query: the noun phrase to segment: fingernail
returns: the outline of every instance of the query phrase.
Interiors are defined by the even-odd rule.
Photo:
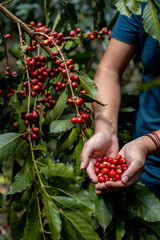
[[[128,176],[124,176],[122,179],[122,182],[125,184],[128,182],[129,178]]]
[[[83,161],[80,166],[80,169],[83,169],[84,165]]]

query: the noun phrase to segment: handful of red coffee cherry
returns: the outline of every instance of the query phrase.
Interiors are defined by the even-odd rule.
[[[124,158],[119,154],[118,154],[113,158],[106,155],[103,157],[101,157],[97,158],[97,161],[94,166],[95,166],[95,172],[98,177],[98,180],[100,183],[108,181],[120,181],[121,179],[121,175],[127,170],[128,166],[127,166],[125,158]]]

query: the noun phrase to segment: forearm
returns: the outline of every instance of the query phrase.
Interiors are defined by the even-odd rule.
[[[95,131],[108,130],[108,126],[110,126],[114,133],[117,133],[118,117],[119,110],[121,97],[120,88],[120,80],[123,73],[128,63],[133,56],[135,52],[136,46],[127,44],[117,40],[113,38],[110,42],[104,55],[99,65],[95,75],[94,81],[98,88],[98,93],[96,98],[103,103],[108,105],[103,107],[94,102],[93,106],[95,115]]]
[[[95,115],[95,130],[96,132],[101,130],[102,129],[106,130],[110,125],[115,133],[117,132],[118,118],[118,116],[121,98],[120,87],[120,79],[119,74],[114,71],[108,67],[104,67],[101,63],[96,72],[95,78],[94,79],[95,83],[98,88],[98,93],[96,98],[103,103],[107,105],[103,106],[102,106],[95,103],[94,102],[93,107]]]

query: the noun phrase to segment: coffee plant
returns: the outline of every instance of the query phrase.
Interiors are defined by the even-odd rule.
[[[159,215],[160,207],[159,201],[151,191],[143,185],[139,183],[123,191],[102,196],[97,196],[92,185],[85,172],[80,170],[80,157],[84,142],[91,137],[94,132],[94,122],[92,106],[92,101],[103,106],[107,104],[96,101],[97,88],[92,79],[93,75],[91,69],[93,57],[86,51],[85,47],[97,40],[97,44],[108,43],[112,29],[105,26],[104,13],[105,2],[98,0],[95,6],[95,15],[100,16],[95,23],[95,30],[86,31],[75,25],[76,12],[74,4],[63,1],[64,12],[69,15],[69,24],[65,24],[64,14],[62,18],[60,13],[53,23],[49,17],[49,9],[46,1],[44,1],[45,17],[45,23],[32,21],[25,23],[6,8],[11,1],[0,4],[0,11],[4,18],[10,19],[17,28],[17,37],[18,41],[15,46],[8,50],[7,44],[9,39],[12,39],[12,33],[4,33],[3,23],[0,23],[1,43],[4,47],[4,51],[0,51],[0,60],[6,61],[6,66],[0,77],[0,174],[9,178],[10,186],[7,194],[0,193],[0,212],[8,211],[8,224],[10,228],[10,235],[1,234],[0,239],[27,240],[57,240],[61,239],[68,240],[109,240],[114,239],[119,240],[142,239],[160,239]],[[135,109],[135,96],[127,97],[123,95],[120,115],[119,136],[122,145],[130,139]],[[109,158],[105,156],[105,161],[98,159],[96,167],[100,172],[99,164],[103,164],[102,171],[107,171],[105,165]],[[10,54],[14,57],[19,68],[13,69],[10,64]],[[117,155],[115,159],[123,165],[123,172],[127,167],[124,159]],[[116,170],[119,175],[116,180],[120,178],[120,171]],[[54,26],[48,27],[49,21]],[[119,165],[112,160],[112,165]],[[116,6],[121,3],[123,1],[117,1]],[[86,54],[90,56],[82,59]],[[113,170],[109,176],[113,175]]]

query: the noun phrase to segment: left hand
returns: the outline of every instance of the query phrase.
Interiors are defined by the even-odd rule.
[[[96,189],[96,193],[99,194],[110,192],[113,192],[121,190],[135,183],[139,180],[144,168],[146,158],[149,153],[148,143],[149,144],[153,144],[152,141],[150,143],[150,139],[145,136],[138,138],[124,145],[124,146],[119,153],[119,154],[126,159],[126,164],[128,165],[128,169],[122,174],[121,179],[121,180],[116,182],[112,182],[108,181],[104,183],[98,183],[94,185]]]

